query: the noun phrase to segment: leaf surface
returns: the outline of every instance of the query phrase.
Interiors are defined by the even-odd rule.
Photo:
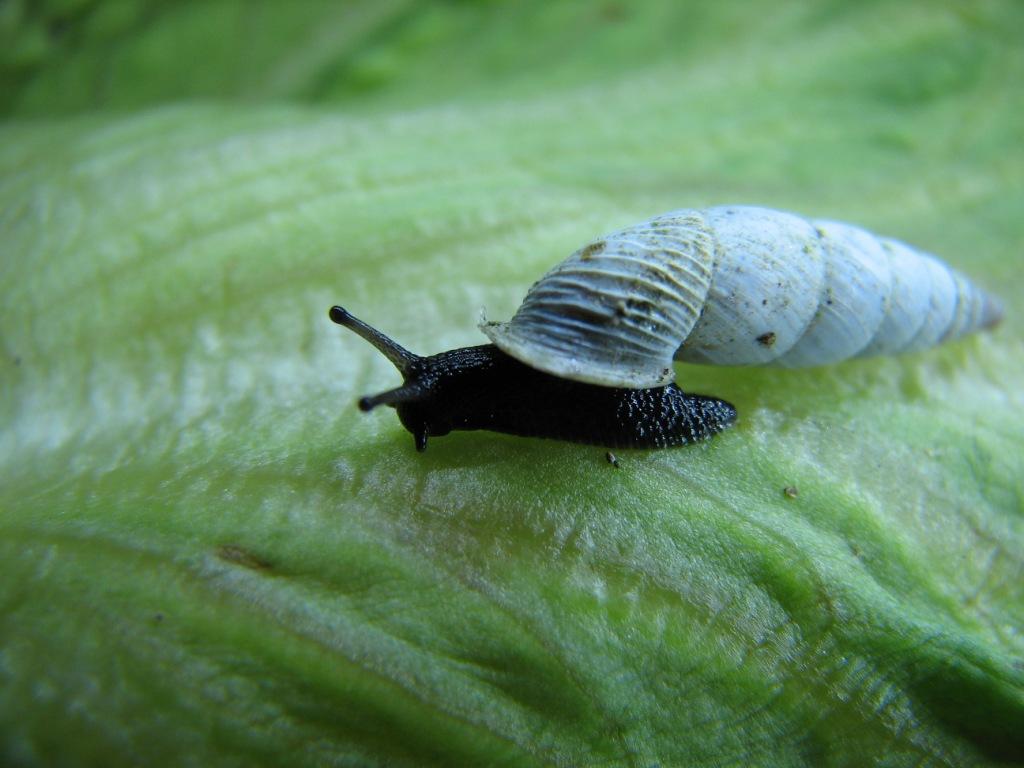
[[[698,11],[687,37],[678,15],[659,6],[561,5],[520,15],[504,6],[390,6],[349,34],[305,10],[255,58],[277,82],[232,84],[233,56],[208,62],[206,82],[188,55],[175,75],[166,46],[236,18],[233,3],[156,12],[109,44],[109,57],[153,54],[150,84],[120,69],[105,99],[70,90],[61,78],[102,76],[101,37],[83,32],[73,52],[57,46],[20,83],[0,133],[0,424],[0,755],[13,764],[394,765],[1003,765],[1024,756],[1024,386],[1022,224],[1021,49],[1004,31],[1022,19],[1013,3],[986,3],[972,13],[907,6],[812,13],[793,3],[766,19]],[[358,413],[356,397],[397,385],[397,374],[372,348],[327,320],[327,308],[339,302],[420,354],[479,343],[478,313],[506,319],[534,279],[589,238],[676,207],[754,203],[855,222],[935,252],[1004,298],[1009,315],[997,331],[917,355],[800,371],[677,367],[682,386],[735,402],[741,422],[705,446],[658,452],[620,452],[616,471],[600,449],[484,433],[453,433],[419,455],[391,412]],[[303,48],[317,20],[323,51]],[[390,75],[359,80],[376,65]]]

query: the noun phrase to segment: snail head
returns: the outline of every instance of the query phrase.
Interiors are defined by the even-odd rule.
[[[488,353],[481,347],[458,349],[431,356],[419,356],[409,351],[376,329],[355,317],[337,304],[330,309],[329,316],[332,321],[349,329],[370,343],[394,365],[404,378],[400,387],[358,399],[358,407],[365,412],[382,405],[394,407],[402,424],[414,437],[417,451],[425,451],[428,435],[445,436],[463,420],[467,401],[475,401],[482,373],[486,377]]]

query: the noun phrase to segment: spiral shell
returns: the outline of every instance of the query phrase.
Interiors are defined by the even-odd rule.
[[[793,367],[827,364],[853,357],[917,351],[996,323],[1001,316],[1000,303],[933,256],[849,224],[801,218],[793,214],[757,207],[732,206],[670,212],[603,237],[581,248],[535,283],[512,319],[505,323],[484,322],[480,328],[502,351],[539,370],[573,380],[616,387],[644,388],[663,385],[673,380],[672,360],[725,365],[773,365]]]

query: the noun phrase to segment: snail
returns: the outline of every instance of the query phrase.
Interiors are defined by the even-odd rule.
[[[395,407],[402,424],[414,435],[416,448],[424,451],[428,438],[459,430],[485,429],[517,435],[545,437],[617,448],[678,446],[711,437],[735,422],[736,408],[717,398],[686,393],[673,383],[673,360],[720,365],[814,366],[864,356],[917,351],[999,323],[1003,312],[998,300],[931,255],[849,224],[802,218],[793,214],[759,207],[727,206],[698,210],[675,210],[587,243],[533,285],[510,322],[483,322],[480,327],[493,343],[421,358],[335,305],[329,318],[360,335],[385,355],[403,375],[403,386],[358,401],[363,412],[383,404]]]

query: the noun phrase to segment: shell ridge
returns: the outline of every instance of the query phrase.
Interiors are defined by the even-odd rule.
[[[664,253],[672,255],[676,258],[659,260],[654,264],[630,254],[609,254],[599,259],[588,260],[588,263],[598,262],[603,265],[608,263],[622,262],[622,273],[630,270],[634,272],[647,271],[658,271],[673,281],[675,285],[689,289],[685,282],[679,281],[679,275],[698,281],[709,278],[711,273],[709,269],[702,269],[701,262],[685,252],[674,250],[663,249]],[[597,266],[591,266],[588,271],[578,267],[572,271],[587,272],[592,269],[596,273],[607,272],[611,273],[616,270],[602,270]]]
[[[954,295],[954,306],[951,320],[939,338],[939,344],[950,340],[958,338],[968,329],[972,312],[971,307],[972,292],[969,283],[959,274],[953,270],[948,270],[955,286]]]
[[[860,357],[880,332],[890,309],[892,298],[893,282],[891,259],[877,236],[872,232],[850,225],[844,225],[849,229],[857,232],[881,257],[876,263],[875,267],[885,267],[885,278],[878,281],[877,287],[884,291],[878,299],[880,310],[875,321],[869,326],[862,322],[862,326],[867,332],[862,342],[856,348],[851,350],[848,357]],[[859,261],[868,258],[868,249],[860,248],[851,251]],[[857,317],[863,321],[864,314],[858,313]]]
[[[824,267],[821,254],[811,246],[813,228],[807,220],[788,213],[753,207],[720,207],[707,210],[709,227],[715,242],[716,262],[703,313],[690,336],[677,352],[676,358],[693,362],[730,365],[771,364],[796,344],[816,310],[816,297],[824,280]]]
[[[913,273],[920,270],[920,254],[915,250],[889,238],[875,237],[890,263],[890,297],[882,323],[866,347],[859,351],[857,356],[862,357],[907,351],[925,322],[927,311],[927,302],[921,300],[923,279],[913,280]]]
[[[680,316],[648,300],[637,300],[634,295],[609,291],[604,294],[609,300],[609,305],[599,304],[600,309],[596,309],[593,304],[579,302],[575,293],[571,290],[559,291],[552,288],[545,298],[543,311],[548,314],[556,314],[559,307],[568,307],[572,310],[569,314],[590,316],[604,323],[617,324],[626,324],[633,328],[642,329],[646,326],[659,327],[663,328],[662,335],[671,334],[674,328],[691,316],[696,316],[699,310],[688,306],[688,311]]]
[[[595,340],[593,336],[588,334],[573,335],[572,333],[562,334],[548,334],[549,347],[561,349],[577,355],[580,349],[604,351],[599,340]],[[615,356],[620,357],[647,354],[657,351],[658,347],[639,343],[637,339],[623,339],[623,345],[616,349]],[[584,321],[566,317],[561,319],[558,324],[551,327],[573,332],[579,329],[588,330]]]
[[[666,286],[647,276],[633,275],[626,281],[625,276],[617,273],[592,268],[588,270],[578,270],[566,271],[552,276],[548,283],[556,281],[580,288],[590,293],[596,293],[594,287],[587,282],[587,278],[597,278],[612,284],[625,284],[630,285],[641,284],[647,287],[651,294],[664,294],[681,302],[687,298],[676,290],[676,285]],[[548,287],[544,286],[535,291],[531,292],[535,296]],[[584,279],[577,279],[578,275]]]
[[[949,270],[944,264],[924,253],[914,252],[919,259],[922,273],[928,276],[930,283],[923,320],[919,329],[905,348],[907,352],[918,351],[935,346],[946,332],[953,320],[956,309],[956,284]]]
[[[592,330],[592,325],[581,317],[563,314],[551,313],[548,318],[548,327],[559,326],[569,328],[579,328],[582,332],[573,341],[574,345],[589,345],[595,341],[594,334],[587,332]],[[619,340],[622,344],[629,345],[648,351],[653,351],[662,347],[664,335],[638,325],[629,328],[634,334],[654,340],[655,344],[645,344],[638,339],[623,335]],[[549,332],[545,336],[556,337],[558,336]]]
[[[700,269],[701,261],[695,255],[677,248],[657,247],[637,247],[634,252],[612,252],[587,261],[594,263],[622,262],[622,273],[631,273],[629,277],[636,277],[638,273],[655,273],[666,280],[674,287],[687,288],[686,283],[680,280],[680,275],[694,279],[699,283],[709,280],[711,273],[711,269]],[[688,269],[691,264],[697,269]]]
[[[889,300],[891,277],[888,259],[872,233],[853,225],[825,220],[811,220],[824,264],[824,278],[818,298],[818,307],[799,342],[784,356],[777,361],[780,366],[793,367],[832,363],[854,356],[869,344],[883,322]]]
[[[638,298],[635,292],[615,293],[609,288],[603,289],[599,294],[605,301],[593,300],[592,288],[587,282],[568,279],[565,275],[561,275],[542,290],[534,294],[538,311],[554,311],[554,306],[547,310],[547,305],[574,306],[578,311],[598,319],[603,323],[621,323],[630,317],[646,317],[646,324],[662,325],[664,334],[671,334],[674,326],[685,320],[678,311],[672,312],[674,307],[685,307],[688,314],[695,316],[697,311],[685,296],[670,296],[676,300],[667,304],[658,300],[663,297],[656,294],[650,297]],[[648,315],[642,315],[630,309],[633,303],[644,305],[648,310]],[[630,323],[631,327],[642,327],[637,323]],[[659,320],[655,324],[651,315]]]
[[[785,365],[783,359],[789,354],[797,351],[805,340],[810,338],[814,330],[823,319],[831,286],[833,275],[831,261],[828,257],[829,252],[825,242],[821,228],[810,220],[814,236],[813,246],[809,242],[805,247],[805,254],[810,255],[806,248],[812,248],[821,256],[822,266],[822,279],[819,285],[815,311],[810,315],[797,337],[789,348],[781,351],[774,360],[774,364]]]

